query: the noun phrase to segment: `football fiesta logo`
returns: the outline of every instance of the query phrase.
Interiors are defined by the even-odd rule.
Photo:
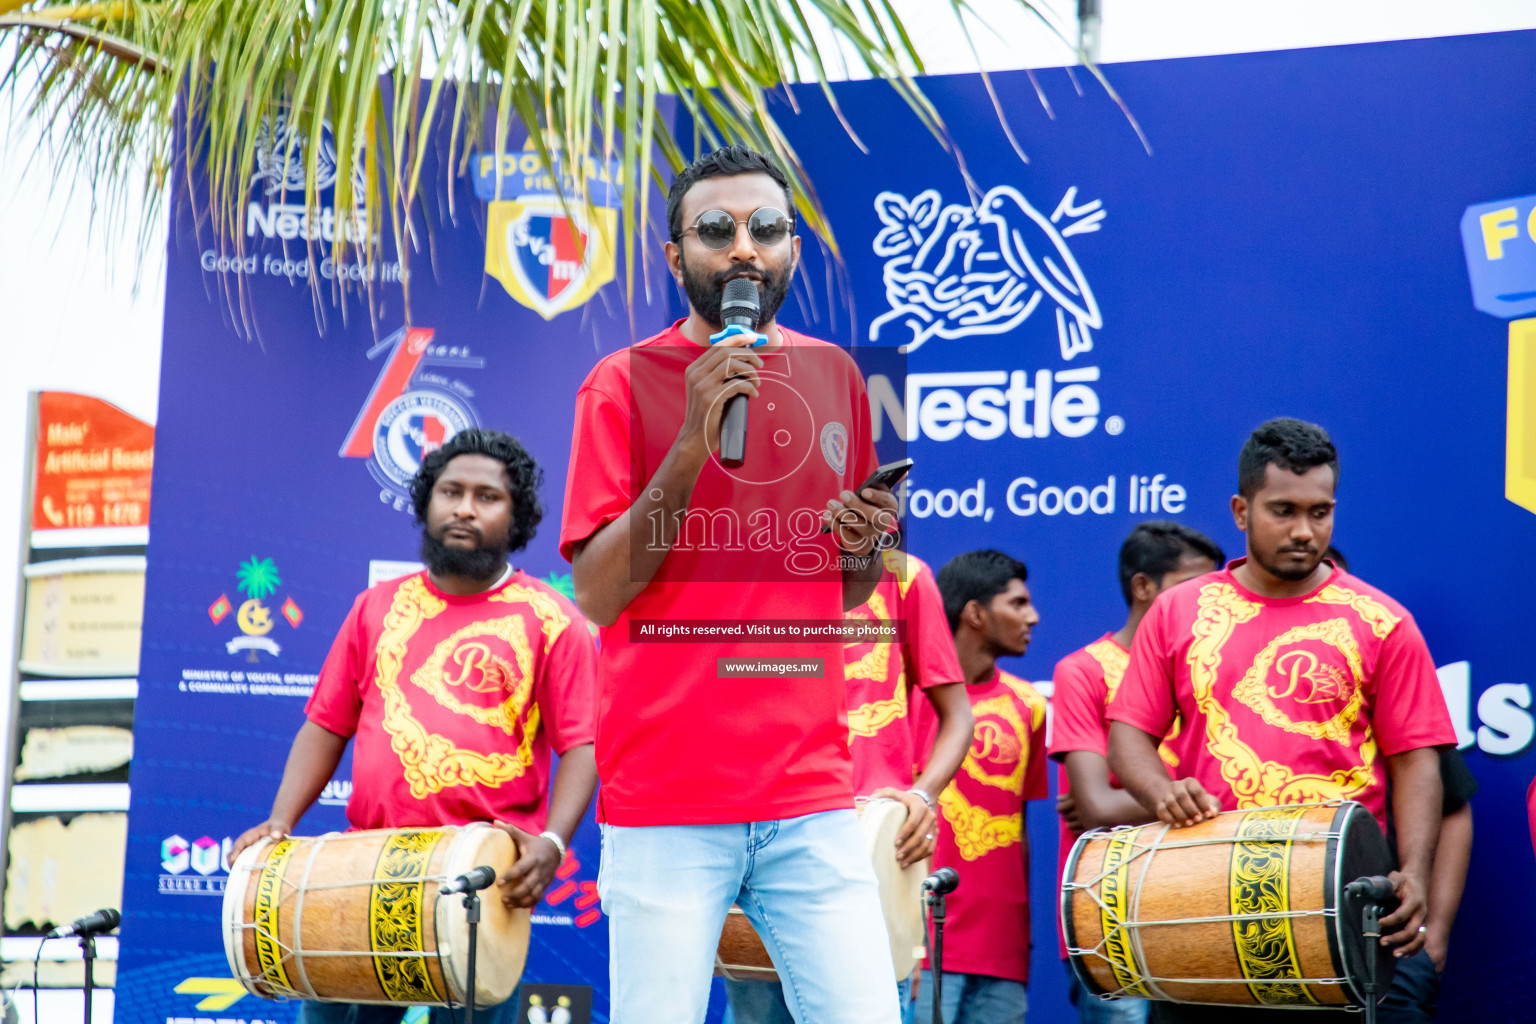
[[[485,269],[514,299],[548,319],[581,305],[614,276],[618,200],[617,165],[590,161],[581,175],[564,172],[557,159],[553,175],[534,149],[475,156],[475,193],[489,202]],[[584,195],[590,199],[590,206],[580,198]],[[562,183],[557,192],[556,175]]]

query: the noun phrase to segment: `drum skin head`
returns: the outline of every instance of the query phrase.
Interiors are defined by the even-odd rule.
[[[1341,953],[1346,977],[1362,980],[1366,978],[1369,944],[1363,934],[1362,918],[1363,902],[1337,890],[1362,876],[1387,875],[1394,869],[1389,845],[1374,816],[1361,805],[1351,804],[1340,808],[1335,818],[1334,830],[1341,833],[1343,848],[1342,856],[1334,854],[1334,844],[1330,844],[1330,859],[1336,858],[1336,870],[1326,893],[1329,905],[1338,907],[1337,928],[1330,936],[1330,946],[1337,960]],[[1376,992],[1379,997],[1390,987],[1397,961],[1390,950],[1377,943],[1374,948],[1376,959]],[[1398,907],[1396,899],[1381,909],[1380,916],[1385,917]],[[1362,987],[1356,994],[1356,1005],[1363,1005],[1365,994]]]
[[[476,1006],[481,1007],[499,1004],[510,997],[523,973],[530,938],[531,912],[528,908],[508,908],[502,901],[498,884],[480,892],[481,920],[478,929],[476,972]],[[493,826],[478,823],[463,828],[449,853],[444,872],[450,879],[481,865],[493,866],[499,876],[511,867],[518,857],[517,846],[506,832]],[[458,1003],[466,1003],[468,928],[462,896],[456,895],[437,899],[437,935],[449,982]]]
[[[921,885],[928,872],[928,862],[924,860],[905,869],[899,866],[895,839],[908,814],[906,806],[899,801],[879,798],[866,801],[859,819],[867,851],[871,857],[878,885],[882,912],[888,931],[897,980],[908,978],[918,963],[917,949],[926,945]]]

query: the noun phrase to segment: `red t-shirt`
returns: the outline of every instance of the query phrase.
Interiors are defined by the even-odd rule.
[[[719,638],[704,642],[654,642],[631,634],[631,624],[707,619],[734,626],[772,619],[842,621],[842,579],[835,536],[819,532],[827,500],[864,482],[875,466],[868,401],[859,369],[841,348],[780,328],[784,346],[763,354],[760,395],[750,402],[745,466],[728,471],[713,457],[698,476],[680,536],[647,586],[601,635],[597,737],[599,820],[625,826],[740,822],[783,818],[854,805],[841,642],[835,637],[784,643]],[[560,543],[563,554],[629,509],[667,455],[684,420],[686,369],[708,349],[689,343],[677,326],[599,362],[579,391]],[[725,676],[717,658],[822,659],[822,677],[813,678]],[[629,523],[634,547],[649,543],[654,523]]]
[[[933,866],[951,866],[960,874],[960,886],[946,899],[947,919],[944,940],[944,969],[1027,982],[1031,949],[1027,837],[1024,826],[1024,803],[1047,796],[1045,745],[1046,699],[1027,682],[1000,670],[986,683],[966,687],[976,721],[973,742],[959,772],[940,796],[939,821]],[[918,714],[930,746],[938,724],[931,708],[921,707]]]
[[[884,553],[886,569],[869,601],[846,614],[848,618],[905,621],[907,633],[905,643],[851,643],[846,645],[845,675],[854,792],[866,796],[885,786],[905,790],[913,785],[917,754],[910,702],[914,691],[964,681],[939,591],[929,566],[913,556],[893,551]]]
[[[1282,599],[1260,597],[1243,588],[1231,573],[1241,558],[1222,571],[1180,584],[1159,596],[1138,628],[1125,677],[1107,714],[1153,735],[1164,735],[1176,715],[1184,721],[1182,733],[1170,743],[1179,758],[1178,775],[1197,779],[1228,811],[1343,798],[1362,802],[1386,829],[1386,757],[1416,748],[1455,744],[1455,736],[1429,651],[1410,613],[1384,593],[1338,569],[1308,595]]]
[[[470,596],[447,595],[434,587],[424,572],[378,584],[358,596],[331,649],[305,710],[310,721],[338,735],[353,737],[353,787],[346,814],[353,828],[365,829],[503,821],[535,834],[544,830],[551,749],[558,753],[593,741],[595,650],[584,619],[571,603],[547,585],[518,570],[500,588]]]
[[[1106,758],[1109,726],[1105,711],[1120,685],[1129,660],[1129,652],[1119,644],[1112,632],[1059,660],[1054,671],[1052,700],[1053,714],[1050,754],[1053,759],[1064,763],[1065,754],[1076,751],[1088,751]],[[1059,819],[1058,882],[1062,877],[1071,848],[1082,832],[1070,830],[1064,819]],[[1177,768],[1177,758],[1165,740],[1158,752],[1171,769]],[[1058,772],[1058,790],[1064,794],[1070,792],[1069,776],[1064,765]],[[1180,723],[1176,718],[1167,740],[1177,739]],[[1119,779],[1111,772],[1108,779],[1112,788],[1122,788]],[[1061,956],[1066,957],[1065,938],[1061,936]]]

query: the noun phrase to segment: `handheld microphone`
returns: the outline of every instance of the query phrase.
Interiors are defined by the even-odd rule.
[[[117,909],[105,908],[92,914],[79,918],[69,925],[57,927],[44,936],[50,939],[63,937],[92,935],[111,931],[121,923],[121,914]]]
[[[721,308],[723,327],[738,326],[756,332],[761,314],[758,285],[750,279],[738,277],[726,282]],[[721,423],[719,456],[721,465],[728,468],[740,467],[744,462],[748,409],[747,396],[738,394],[728,399],[725,405]]]
[[[952,892],[958,887],[960,880],[958,873],[952,867],[941,867],[921,882],[922,890],[940,895],[944,895]]]
[[[443,885],[440,889],[440,895],[449,895],[466,892],[483,890],[493,884],[496,880],[496,872],[492,867],[481,865]]]
[[[1383,876],[1365,876],[1345,885],[1345,895],[1365,901],[1380,904],[1393,900],[1395,896],[1395,890],[1391,881]]]

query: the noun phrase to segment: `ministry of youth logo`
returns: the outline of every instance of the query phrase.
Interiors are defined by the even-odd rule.
[[[880,192],[874,204],[883,227],[874,240],[873,251],[885,260],[882,276],[890,309],[870,323],[870,341],[900,337],[902,353],[914,352],[933,337],[952,339],[1008,333],[1043,306],[1054,312],[1062,358],[1068,360],[1093,348],[1092,331],[1102,328],[1102,314],[1066,238],[1099,229],[1106,213],[1100,200],[1076,205],[1077,187],[1070,188],[1049,217],[1039,212],[1013,187],[997,186],[986,193],[975,207],[957,203],[945,205],[937,190],[926,190],[910,199],[893,192]]]

